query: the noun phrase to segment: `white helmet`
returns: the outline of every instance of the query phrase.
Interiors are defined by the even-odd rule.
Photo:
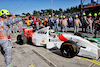
[[[49,33],[51,35],[49,36],[54,36],[55,34],[54,30],[52,28]]]

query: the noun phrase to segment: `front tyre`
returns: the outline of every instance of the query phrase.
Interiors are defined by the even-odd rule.
[[[77,45],[74,41],[70,40],[67,41],[64,42],[64,44],[63,42],[60,49],[63,56],[69,58],[75,57],[78,53],[79,51],[79,49]]]

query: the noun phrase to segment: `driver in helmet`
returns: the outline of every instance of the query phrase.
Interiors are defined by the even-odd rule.
[[[5,67],[13,67],[13,66],[11,66],[11,62],[12,62],[12,46],[11,46],[11,39],[10,38],[11,38],[10,35],[11,33],[10,25],[13,25],[15,23],[19,22],[20,20],[14,20],[14,21],[12,19],[9,19],[11,16],[10,12],[7,10],[6,9],[3,9],[0,11],[0,45],[2,48],[4,52],[5,63],[6,63]],[[14,67],[15,67],[15,66]]]
[[[55,33],[53,29],[51,29],[49,34],[51,35],[49,36],[55,36]]]

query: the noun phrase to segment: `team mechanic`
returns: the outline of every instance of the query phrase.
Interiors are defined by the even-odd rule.
[[[20,21],[20,19],[19,18],[15,18],[16,20],[10,19],[11,17],[11,15],[9,11],[4,9],[3,8],[0,12],[0,45],[3,49],[3,50],[5,53],[4,52],[5,62],[6,63],[5,67],[12,67],[14,66],[11,66],[12,58],[12,52],[11,39],[10,40],[11,37],[10,36],[11,32],[10,25],[12,25]],[[19,20],[17,20],[17,19],[18,19]]]

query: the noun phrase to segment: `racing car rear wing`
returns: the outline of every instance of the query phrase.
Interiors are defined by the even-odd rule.
[[[23,28],[23,33],[21,34],[28,35],[26,34],[31,34],[35,32],[35,29],[31,29],[25,30],[25,28]]]

